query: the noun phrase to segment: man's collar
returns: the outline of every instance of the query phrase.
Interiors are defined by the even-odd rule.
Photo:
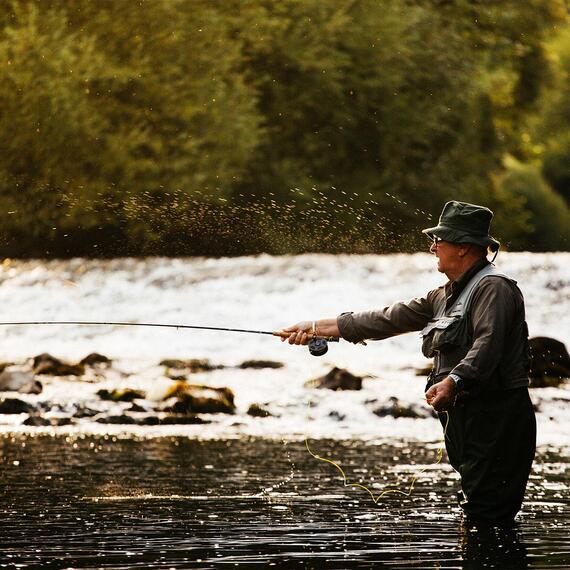
[[[445,287],[446,291],[448,291],[447,297],[454,296],[460,292],[464,288],[474,275],[490,263],[487,258],[483,258],[475,263],[455,280],[447,283]]]
[[[453,288],[458,287],[462,289],[469,282],[473,276],[490,263],[486,257],[476,262],[453,282],[454,283]]]

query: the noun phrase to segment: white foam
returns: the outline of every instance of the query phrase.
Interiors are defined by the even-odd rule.
[[[150,390],[155,383],[164,381],[158,362],[164,358],[208,358],[215,364],[234,366],[251,358],[283,361],[287,367],[277,370],[242,370],[231,368],[193,375],[192,382],[231,387],[236,392],[237,416],[214,415],[211,426],[162,426],[139,428],[100,425],[87,420],[73,428],[56,428],[72,431],[164,435],[181,434],[204,437],[266,436],[271,437],[357,437],[375,439],[410,438],[436,442],[441,431],[436,421],[383,418],[374,415],[372,409],[394,395],[404,403],[423,405],[424,379],[415,376],[414,370],[429,363],[421,354],[418,336],[413,333],[362,347],[346,343],[332,344],[324,358],[311,357],[305,348],[289,346],[270,336],[147,328],[50,326],[0,327],[0,359],[17,360],[45,352],[74,361],[94,351],[115,359],[114,367],[122,372],[99,384],[77,381],[48,381],[39,399],[96,405],[98,388],[124,386]],[[337,316],[341,311],[369,309],[420,295],[444,283],[445,278],[435,270],[434,258],[430,254],[364,255],[311,255],[273,257],[266,255],[234,258],[142,259],[43,261],[8,261],[0,269],[1,321],[54,320],[82,320],[174,323],[274,331],[303,319]],[[500,253],[497,267],[517,279],[525,295],[530,334],[550,336],[570,345],[570,253]],[[543,410],[539,415],[539,444],[570,446],[570,436],[564,428],[570,413],[555,397],[570,397],[570,388],[535,391],[533,396]],[[360,392],[311,391],[303,386],[307,380],[327,372],[333,365],[345,368],[356,374],[371,375]],[[244,413],[252,402],[265,404],[278,418],[251,418]],[[319,402],[308,411],[307,401]]]

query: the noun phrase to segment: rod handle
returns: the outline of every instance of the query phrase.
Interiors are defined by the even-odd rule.
[[[310,338],[323,339],[329,342],[339,342],[339,338],[331,336],[313,335],[312,333],[308,332],[306,333]],[[288,338],[293,333],[282,331],[274,331],[271,335],[283,338]]]

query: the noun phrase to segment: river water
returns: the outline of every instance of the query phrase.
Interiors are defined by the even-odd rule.
[[[428,412],[423,396],[424,379],[415,372],[426,365],[416,335],[405,335],[363,347],[341,342],[320,359],[269,336],[203,333],[122,327],[32,327],[3,325],[0,329],[0,359],[28,369],[31,357],[44,351],[73,362],[94,351],[114,359],[104,373],[78,378],[41,377],[42,393],[16,395],[47,415],[71,414],[79,407],[100,409],[99,389],[134,388],[148,395],[170,381],[159,363],[164,358],[206,358],[219,369],[190,376],[191,383],[229,387],[235,392],[236,414],[208,414],[208,424],[139,426],[102,424],[87,416],[62,427],[27,426],[28,413],[0,415],[1,481],[0,568],[216,568],[220,567],[363,568],[569,568],[570,385],[530,391],[537,411],[538,451],[524,507],[515,530],[466,528],[454,499],[459,481],[445,459],[435,466],[442,428],[428,413],[419,419],[383,417],[373,413],[391,397]],[[41,261],[5,261],[0,268],[1,321],[50,320],[85,320],[175,323],[274,330],[303,319],[333,316],[345,310],[363,310],[420,295],[444,282],[429,254],[379,256],[264,256],[228,259],[144,259]],[[548,335],[570,344],[570,254],[500,254],[497,266],[518,280],[524,293],[531,336]],[[345,392],[312,389],[306,381],[327,372],[335,365],[365,377],[362,390]],[[315,453],[339,462],[351,483],[361,483],[377,494],[388,488],[407,491],[415,476],[419,476],[410,496],[387,494],[375,504],[365,490],[345,486],[337,468],[311,457],[304,444],[306,434]],[[279,369],[241,369],[241,361],[258,358],[283,362]],[[251,417],[246,410],[256,402],[273,414],[268,418]]]
[[[376,505],[363,489],[345,488],[336,468],[312,458],[300,441],[253,439],[199,441],[186,438],[122,439],[117,438],[26,436],[19,435],[2,439],[3,490],[0,502],[0,566],[15,568],[202,568],[262,567],[299,568],[547,568],[570,567],[570,507],[566,490],[570,473],[570,459],[555,449],[542,449],[528,491],[524,510],[515,529],[479,529],[466,527],[453,503],[458,479],[447,465],[432,466],[419,476],[410,496],[386,495]],[[358,441],[311,440],[310,445],[323,456],[338,459],[352,481],[376,485],[373,491],[387,487],[408,490],[412,476],[434,461],[437,445],[400,442],[398,446],[369,444]]]

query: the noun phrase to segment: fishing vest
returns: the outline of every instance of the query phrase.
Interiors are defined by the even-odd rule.
[[[435,308],[435,313],[433,318],[421,332],[422,342],[422,353],[428,358],[434,358],[433,378],[437,378],[447,374],[467,355],[472,343],[472,332],[467,313],[475,290],[480,281],[487,276],[497,276],[515,283],[513,279],[498,271],[494,265],[488,264],[472,277],[453,304],[446,311],[446,301],[443,297]]]

